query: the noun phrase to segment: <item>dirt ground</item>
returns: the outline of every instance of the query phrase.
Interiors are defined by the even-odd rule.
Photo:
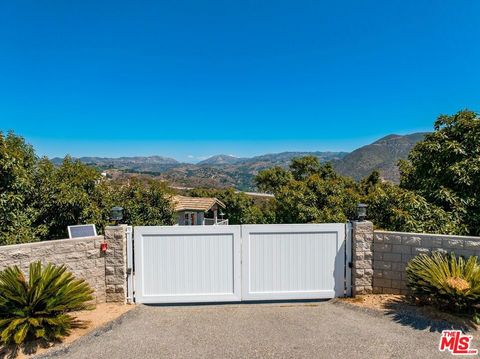
[[[359,306],[373,309],[382,310],[386,310],[391,304],[395,303],[399,303],[406,302],[406,298],[402,295],[380,294],[375,294],[373,295],[365,295],[341,299],[343,301]]]
[[[19,352],[18,359],[26,358],[30,358],[36,355],[45,353],[52,349],[61,345],[72,343],[77,339],[87,334],[93,330],[115,319],[121,315],[136,307],[133,305],[124,305],[103,303],[101,304],[97,304],[95,309],[91,311],[83,311],[72,313],[75,318],[83,324],[82,327],[73,329],[71,335],[67,337],[60,343],[54,344],[47,348],[38,348],[34,354],[27,355],[22,352]]]
[[[429,306],[417,306],[410,302],[406,296],[402,295],[380,294],[372,294],[370,295],[364,295],[351,298],[342,298],[341,301],[347,303],[360,307],[371,309],[383,312],[386,314],[405,313],[409,313],[413,315],[417,315],[433,321],[445,321],[454,324],[468,327],[478,332],[479,326],[474,324],[469,318],[458,316],[441,311]],[[476,332],[478,336],[480,333]]]

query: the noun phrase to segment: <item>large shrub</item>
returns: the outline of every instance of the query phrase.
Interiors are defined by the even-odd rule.
[[[18,136],[11,132],[6,135],[0,130],[0,245],[5,244],[13,244],[27,242],[34,240],[36,235],[32,223],[35,217],[35,210],[31,204],[31,196],[34,191],[33,174],[36,158],[33,148],[25,142],[23,138]]]
[[[167,185],[163,182],[151,179],[145,180],[141,180],[137,178],[133,178],[123,182],[105,181],[99,185],[99,191],[103,197],[103,206],[108,212],[112,206],[120,206],[124,208],[124,223],[135,226],[170,225],[174,225],[174,209],[170,200],[171,194]]]
[[[379,183],[368,188],[368,192],[363,199],[368,205],[369,218],[378,228],[394,231],[450,234],[459,234],[463,233],[463,227],[459,223],[458,218],[442,209],[442,208],[430,203],[424,198],[415,192],[404,189],[389,183]]]
[[[270,200],[255,199],[245,193],[237,192],[233,188],[225,189],[215,189],[197,188],[189,191],[187,195],[195,197],[216,197],[225,204],[226,208],[221,211],[225,213],[225,217],[229,220],[229,224],[252,224],[275,223],[274,203]]]
[[[450,213],[460,220],[462,234],[480,235],[480,144],[480,119],[477,113],[468,110],[464,110],[452,115],[440,115],[434,125],[434,132],[426,135],[424,141],[418,142],[408,156],[408,161],[400,161],[401,187],[414,191],[431,203]]]
[[[474,313],[474,306],[480,303],[480,265],[477,261],[477,256],[472,256],[467,259],[461,257],[457,257],[453,254],[448,255],[437,252],[431,254],[421,254],[413,258],[408,264],[406,269],[407,277],[407,284],[413,297],[418,301],[425,304],[430,304],[444,310],[463,313]]]
[[[98,185],[102,177],[96,169],[71,158],[67,156],[60,165],[56,166],[47,158],[42,158],[37,162],[34,175],[35,185],[35,191],[32,202],[37,212],[34,225],[41,240],[59,239],[68,237],[67,226],[76,224],[93,223],[102,228],[107,222],[107,216],[102,207],[103,195],[99,190]]]
[[[30,263],[28,280],[17,266],[9,267],[0,272],[0,345],[7,348],[14,348],[29,342],[38,341],[48,342],[58,340],[69,334],[72,327],[75,323],[74,319],[68,312],[89,309],[93,307],[87,303],[93,299],[93,291],[85,281],[74,277],[71,273],[67,271],[65,266],[57,266],[50,264],[44,266],[39,262]]]

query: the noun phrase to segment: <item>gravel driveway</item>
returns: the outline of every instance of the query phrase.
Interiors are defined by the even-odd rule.
[[[413,320],[406,320],[404,324],[398,323],[391,317],[342,304],[329,301],[325,302],[178,306],[148,306],[140,305],[106,330],[84,337],[62,351],[58,351],[47,357],[88,358],[271,358],[427,358],[441,356],[437,349],[440,334],[427,325],[417,325]],[[479,348],[477,339],[473,346]]]

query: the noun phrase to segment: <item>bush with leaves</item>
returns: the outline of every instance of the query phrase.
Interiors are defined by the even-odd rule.
[[[441,309],[459,313],[465,313],[474,314],[476,321],[475,306],[480,303],[480,265],[477,260],[477,256],[472,256],[467,259],[450,254],[449,255],[438,252],[430,254],[421,254],[413,258],[408,264],[406,269],[407,279],[407,285],[416,301],[425,304],[431,304]]]
[[[226,208],[221,211],[225,213],[225,218],[229,219],[229,224],[252,224],[275,223],[274,203],[270,200],[256,200],[244,193],[238,192],[232,188],[226,189],[212,189],[198,188],[188,191],[188,195],[194,197],[215,197],[224,203]]]
[[[368,206],[369,219],[373,221],[377,228],[394,231],[425,233],[459,234],[463,233],[461,225],[456,217],[436,205],[429,203],[426,199],[412,191],[406,190],[390,183],[379,183],[376,185],[368,188],[363,200]]]
[[[92,309],[92,305],[88,303],[93,299],[93,291],[84,280],[75,278],[71,273],[67,271],[65,266],[56,266],[52,264],[42,266],[41,262],[30,263],[28,279],[17,266],[9,267],[0,272],[0,346],[16,350],[23,344],[36,341],[46,343],[58,340],[68,335],[75,324],[75,319],[67,313],[81,310]]]
[[[151,179],[143,181],[135,177],[123,182],[112,182],[114,181],[102,182],[99,186],[99,191],[102,195],[104,201],[103,206],[108,216],[109,209],[115,206],[120,206],[124,208],[124,222],[134,226],[149,225],[174,225],[174,209],[170,198],[172,194],[165,183],[160,181]]]
[[[34,179],[36,188],[32,202],[37,211],[34,225],[41,240],[61,239],[68,237],[67,226],[75,224],[94,223],[101,229],[107,222],[108,216],[102,207],[103,194],[99,190],[98,185],[102,179],[101,175],[96,169],[71,158],[66,156],[60,166],[55,166],[49,159],[43,158],[38,161],[35,170]]]
[[[286,169],[279,166],[274,166],[274,167],[262,170],[258,173],[254,179],[254,183],[257,185],[258,190],[271,193],[276,193],[280,187],[285,185],[289,183],[293,178],[292,173]]]
[[[279,223],[311,223],[334,222],[344,222],[355,215],[355,209],[357,204],[361,199],[357,184],[351,179],[337,174],[329,163],[321,164],[317,157],[311,156],[292,159],[289,170],[283,170],[279,168],[261,171],[256,178],[257,187],[273,192],[276,198],[272,207],[274,214],[272,219]]]
[[[32,146],[28,145],[22,137],[18,136],[11,132],[6,135],[0,130],[0,244],[12,244],[28,242],[32,241],[36,239],[35,229],[32,223],[36,215],[36,210],[31,204],[31,197],[35,189],[33,181],[33,174],[36,161],[36,157]]]
[[[407,161],[400,161],[401,179],[401,186],[406,189],[414,191],[431,203],[450,213],[461,221],[462,234],[479,236],[480,232],[480,119],[477,113],[468,110],[464,110],[452,115],[440,115],[434,125],[434,132],[426,135],[424,141],[417,143],[409,155]]]

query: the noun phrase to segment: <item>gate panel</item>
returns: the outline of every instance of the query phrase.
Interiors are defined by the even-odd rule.
[[[331,298],[345,295],[345,224],[322,224],[304,225],[242,225],[242,299],[247,300],[306,299]]]
[[[161,303],[235,301],[241,300],[241,259],[240,226],[196,226],[192,227],[178,226],[162,226],[156,227],[135,227],[135,258],[136,268],[135,279],[136,301],[140,303]]]

